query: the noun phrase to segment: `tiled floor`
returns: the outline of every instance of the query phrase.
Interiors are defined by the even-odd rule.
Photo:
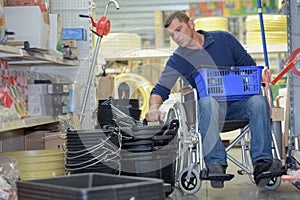
[[[225,182],[224,188],[218,189],[212,188],[209,181],[203,181],[200,190],[196,194],[192,195],[184,195],[180,189],[175,189],[173,193],[166,199],[169,200],[224,200],[241,199],[245,200],[264,199],[281,199],[296,200],[300,199],[300,190],[295,186],[291,183],[287,182],[281,182],[281,185],[277,189],[273,191],[262,188],[258,188],[250,179],[248,175],[241,175],[237,174],[237,166],[228,161],[229,166],[227,172],[236,175],[231,181]],[[232,153],[238,155],[239,149],[231,149]]]

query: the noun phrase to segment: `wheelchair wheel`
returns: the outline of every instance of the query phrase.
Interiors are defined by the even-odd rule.
[[[281,182],[281,177],[273,177],[265,187],[266,189],[271,190],[275,190],[280,186]]]
[[[189,130],[185,109],[181,103],[178,102],[173,105],[173,107],[169,110],[167,118],[168,121],[172,119],[177,119],[179,120],[178,139],[179,144],[178,147],[178,154],[176,162],[177,164],[175,177],[176,175],[176,181],[179,181],[179,178],[180,172],[188,166],[189,159],[188,158],[188,144],[186,143],[187,139],[187,135]]]
[[[188,172],[189,168],[186,168],[180,173],[179,178],[179,185],[181,190],[186,194],[193,194],[197,192],[200,188],[201,186],[201,182],[199,173],[194,169],[192,170],[191,175],[189,179],[190,180],[187,180]]]

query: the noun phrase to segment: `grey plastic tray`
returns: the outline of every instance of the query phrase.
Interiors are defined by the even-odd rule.
[[[93,200],[97,200],[101,199],[106,200],[127,200],[131,199],[140,200],[138,199],[147,200],[156,200],[165,199],[165,194],[163,188],[163,181],[158,179],[123,176],[99,173],[87,173],[83,174],[78,174],[45,179],[22,181],[17,182],[17,188],[18,200]]]

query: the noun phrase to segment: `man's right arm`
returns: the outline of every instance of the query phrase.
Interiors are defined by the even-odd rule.
[[[159,109],[163,102],[163,100],[160,95],[154,94],[153,93],[150,97],[149,104],[149,111],[146,115],[146,119],[148,122],[159,121],[163,121],[164,117],[163,113],[159,110]]]

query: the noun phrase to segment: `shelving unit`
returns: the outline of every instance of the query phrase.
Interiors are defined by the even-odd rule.
[[[122,51],[105,52],[103,56],[104,59],[109,63],[109,62],[118,61],[139,60],[148,59],[163,58],[167,58],[172,54],[175,49],[169,48],[158,48],[156,49],[141,49],[137,50],[127,51],[126,52]],[[268,53],[272,54],[275,53],[287,53],[288,49],[287,48],[287,44],[270,44],[272,45],[267,45]],[[244,47],[247,51],[249,53],[253,56],[256,54],[262,54],[263,56],[263,49],[262,45],[244,45]]]
[[[271,45],[267,45],[268,54],[269,53],[276,53],[287,52],[288,48],[287,49],[287,44],[269,44]],[[245,50],[246,49],[248,53],[252,54],[259,53],[263,53],[263,46],[261,45],[244,45]]]
[[[40,117],[33,117],[17,120],[10,121],[6,122],[1,122],[0,127],[0,133],[3,132],[11,131],[25,128],[29,128],[37,126],[50,124],[59,122],[58,121],[58,118],[54,116],[44,116]]]
[[[15,47],[4,45],[0,45],[0,59],[8,60],[9,64],[20,65],[24,65],[28,66],[29,65],[36,65],[54,63],[59,65],[68,66],[74,66],[78,64],[78,61],[74,60],[68,60],[63,58],[62,55],[56,55],[53,53],[47,51],[35,50],[27,50],[19,49]]]
[[[84,89],[87,72],[86,66],[90,66],[92,51],[91,32],[88,32],[86,40],[80,41],[77,42],[79,60],[74,60],[64,59],[61,53],[51,50],[47,51],[38,49],[20,49],[14,46],[4,45],[0,45],[0,59],[8,61],[9,69],[38,73],[51,77],[57,76],[58,81],[65,81],[64,78],[69,82],[76,82],[78,86],[75,91],[77,96],[81,97],[81,90]],[[30,117],[18,120],[0,122],[0,151],[12,151],[25,150],[25,137],[37,130],[44,129],[51,130],[55,129],[57,124],[61,123],[62,119],[69,115],[64,115],[62,116],[50,116]],[[63,1],[57,0],[52,0],[51,5],[51,13],[59,14],[62,18],[62,27],[66,28],[81,27],[87,30],[91,29],[91,21],[80,18],[78,14],[84,14],[91,15],[91,9],[92,1],[88,0],[75,0],[67,0]],[[95,94],[92,90],[89,97],[90,99],[88,106],[87,112],[92,113],[90,110],[94,110],[96,104],[94,98]],[[86,128],[94,125],[91,118],[88,114],[84,123]],[[80,101],[78,98],[78,105]]]
[[[33,65],[52,64],[59,66],[57,67],[64,66],[76,66],[79,61],[71,60],[67,60],[55,55],[52,55],[45,51],[29,51],[6,45],[0,45],[0,59],[7,60],[11,64],[21,66],[25,66],[27,67]],[[15,130],[33,127],[37,126],[50,124],[58,122],[57,117],[53,116],[43,116],[39,117],[31,117],[23,119],[6,122],[0,122],[0,133],[3,132],[13,131]]]

